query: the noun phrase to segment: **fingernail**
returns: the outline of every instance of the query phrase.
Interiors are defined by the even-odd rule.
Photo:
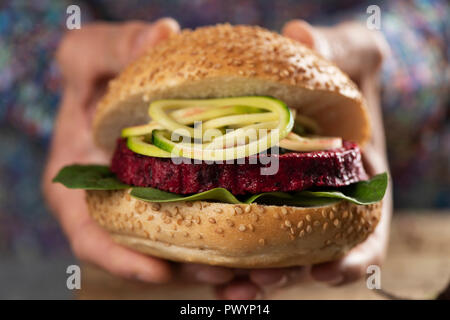
[[[195,276],[196,280],[200,282],[210,282],[211,278],[207,273],[203,272],[199,271],[201,272],[196,273]]]
[[[156,21],[155,25],[162,25],[167,29],[169,33],[175,33],[179,32],[180,28],[180,27],[177,21],[172,18],[171,18],[165,17],[167,18],[162,18]]]
[[[341,283],[342,283],[343,279],[343,276],[340,274],[334,278],[330,280],[327,280],[326,283],[331,286],[335,286]]]
[[[144,273],[139,273],[134,276],[135,280],[136,279],[143,282],[148,282],[157,284],[161,283],[165,283],[170,280],[170,274],[164,274],[164,273],[159,275]]]
[[[137,280],[144,282],[154,282],[154,277],[144,274],[137,274],[133,277]]]
[[[281,278],[274,286],[275,287],[282,287],[286,285],[288,281],[288,277],[285,273]]]
[[[195,276],[196,280],[200,282],[214,284],[222,284],[230,281],[233,277],[233,275],[228,273],[225,271],[220,272],[218,271],[213,273],[209,272],[201,271],[195,274]]]

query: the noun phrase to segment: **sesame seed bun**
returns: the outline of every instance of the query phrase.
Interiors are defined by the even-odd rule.
[[[218,25],[184,31],[149,50],[141,57],[129,66],[115,79],[111,81],[106,94],[99,103],[94,120],[94,136],[96,141],[103,149],[111,151],[115,145],[115,141],[123,127],[145,123],[150,120],[147,111],[150,102],[158,99],[181,98],[211,98],[256,95],[272,96],[285,102],[289,107],[298,109],[300,113],[317,121],[324,135],[339,136],[344,139],[356,142],[361,146],[368,140],[370,133],[368,116],[361,93],[351,79],[334,65],[303,45],[273,32],[258,27],[244,26]],[[350,118],[352,125],[348,125]]]
[[[110,82],[107,92],[99,104],[94,119],[94,137],[99,146],[108,151],[113,151],[117,138],[124,127],[146,123],[150,120],[147,112],[150,102],[158,99],[195,98],[211,98],[258,95],[271,96],[281,100],[301,114],[312,118],[320,125],[322,135],[338,136],[362,145],[370,138],[370,127],[364,99],[354,83],[333,64],[299,43],[259,27],[219,25],[200,28],[194,31],[186,30],[153,48],[129,66],[115,79]],[[339,258],[360,242],[364,241],[377,225],[381,212],[381,203],[359,206],[343,201],[327,206],[305,208],[299,207],[260,205],[240,205],[206,202],[149,203],[131,197],[128,190],[114,191],[87,191],[88,208],[93,218],[110,233],[117,242],[144,253],[176,261],[191,262],[242,268],[262,268],[312,264]]]
[[[280,267],[318,263],[339,258],[356,245],[364,241],[377,225],[381,214],[381,203],[362,206],[343,201],[327,206],[305,208],[299,207],[260,205],[255,204],[239,205],[207,202],[203,201],[164,203],[150,203],[130,197],[129,190],[117,191],[87,191],[87,203],[91,215],[99,224],[110,232],[115,241],[143,253],[175,261],[200,263],[241,268],[257,268]]]

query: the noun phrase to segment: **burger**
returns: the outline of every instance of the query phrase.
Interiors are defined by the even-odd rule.
[[[184,31],[149,50],[110,82],[106,94],[98,104],[93,123],[93,137],[98,145],[112,155],[110,166],[74,164],[63,168],[53,180],[70,188],[85,189],[88,208],[92,218],[108,231],[116,242],[143,253],[171,260],[243,268],[283,267],[318,263],[338,259],[367,238],[376,227],[381,215],[381,204],[387,185],[387,173],[369,177],[364,167],[360,150],[370,138],[370,124],[364,100],[356,85],[336,66],[305,46],[280,35],[258,27],[218,25]]]

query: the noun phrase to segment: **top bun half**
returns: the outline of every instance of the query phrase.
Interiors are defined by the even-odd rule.
[[[147,123],[150,119],[147,112],[150,102],[160,99],[182,99],[230,97],[259,95],[270,96],[284,101],[289,107],[297,109],[299,113],[312,118],[320,125],[323,135],[338,136],[362,145],[370,138],[370,128],[367,111],[362,95],[355,84],[336,66],[302,44],[259,27],[245,26],[218,25],[199,28],[193,31],[185,30],[149,50],[142,56],[130,65],[116,78],[110,81],[107,92],[99,103],[94,120],[94,138],[98,145],[108,151],[112,151],[123,127]]]

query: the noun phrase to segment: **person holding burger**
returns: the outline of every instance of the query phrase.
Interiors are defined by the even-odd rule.
[[[184,262],[174,264],[163,259],[146,255],[117,244],[106,231],[99,226],[89,214],[89,208],[82,190],[70,190],[51,181],[63,166],[73,164],[107,163],[109,159],[94,143],[92,130],[97,104],[107,90],[107,82],[118,75],[131,62],[142,56],[147,49],[160,46],[171,36],[180,32],[178,22],[166,17],[150,24],[136,21],[116,24],[108,23],[96,23],[84,26],[81,30],[69,32],[63,39],[56,55],[64,80],[64,89],[61,107],[58,115],[49,158],[43,178],[43,188],[46,199],[62,226],[77,257],[97,265],[116,275],[153,283],[163,283],[175,278],[181,281],[195,280],[215,286],[218,297],[228,299],[253,299],[263,292],[265,287],[286,285],[296,283],[310,276],[316,280],[339,286],[364,276],[368,265],[382,263],[386,248],[392,208],[390,186],[383,200],[378,225],[366,239],[337,260],[318,263],[309,267],[286,263],[287,267],[229,268],[223,266]],[[301,19],[286,23],[281,34],[297,41],[321,54],[325,58],[333,62],[357,84],[366,99],[372,134],[362,151],[364,167],[370,177],[388,170],[385,149],[383,128],[378,98],[377,74],[384,56],[389,51],[381,35],[355,23],[345,23],[329,28],[313,27]]]

